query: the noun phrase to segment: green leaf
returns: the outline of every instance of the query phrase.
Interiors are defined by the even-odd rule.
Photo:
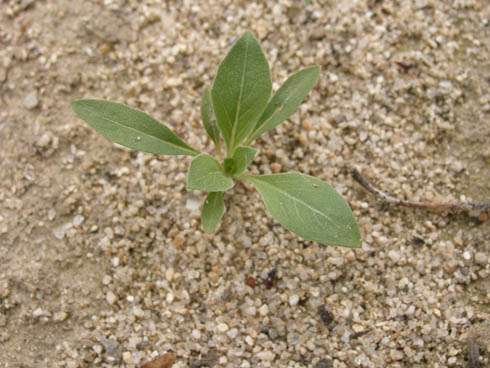
[[[233,158],[225,158],[223,164],[224,173],[227,175],[233,175],[236,169],[236,164]]]
[[[253,148],[249,147],[240,146],[235,149],[232,158],[235,164],[235,168],[234,169],[233,174],[238,175],[242,173],[252,162],[254,158],[257,151]]]
[[[241,178],[252,182],[262,196],[266,206],[272,216],[286,228],[304,238],[325,244],[356,248],[362,247],[359,230],[356,221],[346,200],[341,196],[327,183],[313,177],[297,173],[286,173],[282,174],[257,176],[247,175],[242,175]]]
[[[218,126],[223,136],[227,146],[227,155],[230,156],[234,150],[247,136],[254,128],[257,121],[267,105],[272,86],[269,66],[258,42],[251,32],[247,31],[238,39],[219,66],[211,91],[213,104]]]
[[[100,134],[117,143],[130,148],[150,153],[172,155],[187,155],[194,156],[200,153],[188,145],[177,136],[167,127],[150,116],[143,112],[118,103],[103,100],[85,99],[74,101],[72,107],[76,114],[93,128]]]
[[[201,222],[204,229],[207,233],[213,233],[219,224],[220,221],[225,212],[225,206],[222,192],[212,192],[207,195],[202,208],[201,217]]]
[[[216,120],[214,114],[211,93],[211,86],[206,86],[203,91],[203,95],[201,101],[201,117],[206,131],[208,135],[214,143],[217,148],[219,145],[220,133],[218,128],[216,124]]]
[[[278,125],[290,116],[298,107],[303,101],[308,93],[315,83],[320,73],[320,67],[316,66],[312,66],[304,69],[290,76],[282,86],[277,91],[269,102],[266,108],[262,114],[253,131],[246,142],[248,144],[265,132],[269,131]]]
[[[233,187],[234,183],[232,179],[223,173],[223,169],[217,160],[210,156],[205,154],[201,154],[192,159],[190,164],[187,176],[187,188],[201,190],[208,192],[218,192],[227,190]]]

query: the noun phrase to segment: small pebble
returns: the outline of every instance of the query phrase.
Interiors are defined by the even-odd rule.
[[[258,352],[257,357],[260,359],[258,360],[266,361],[270,361],[274,360],[275,356],[275,355],[273,352],[269,351],[263,351],[259,353]]]
[[[192,337],[197,340],[201,338],[201,334],[199,330],[195,329],[193,329],[191,335],[192,333]]]
[[[36,146],[43,148],[48,146],[51,141],[51,135],[47,132],[42,135],[41,136],[38,140],[36,144],[38,145]]]
[[[73,224],[74,226],[78,226],[83,223],[84,219],[85,220],[84,216],[80,215],[76,215],[73,220]]]
[[[388,253],[388,257],[395,263],[398,263],[400,261],[401,257],[400,252],[394,250],[390,250]]]
[[[24,106],[29,109],[33,109],[34,108],[38,105],[39,101],[38,102],[37,92],[34,91],[30,93],[24,98]]]
[[[227,336],[231,338],[231,339],[235,339],[238,335],[239,331],[237,330],[239,329],[234,328],[230,329],[227,333]]]
[[[316,368],[333,368],[333,364],[332,360],[327,358],[324,358],[317,362],[317,364],[313,367]]]
[[[278,338],[279,335],[276,329],[274,328],[269,328],[267,332],[270,339],[273,340],[277,338]]]
[[[133,309],[133,313],[135,317],[139,318],[143,318],[145,316],[144,312],[140,307],[136,306],[134,306]]]
[[[227,332],[229,328],[227,324],[223,323],[219,323],[221,324],[218,324],[217,328],[218,332],[223,333]]]
[[[251,336],[247,336],[245,337],[245,341],[249,346],[253,346],[254,344],[254,340]]]
[[[123,361],[127,364],[129,364],[133,363],[132,355],[131,352],[127,351],[124,351],[122,357]]]
[[[58,312],[56,312],[53,316],[53,321],[56,322],[61,322],[65,320],[68,316],[68,314],[66,312],[62,311]]]
[[[481,252],[477,252],[475,255],[474,259],[477,264],[484,266],[488,264],[488,257],[485,253]]]
[[[45,312],[40,308],[38,308],[33,311],[33,316],[35,317],[39,317],[45,314]]]
[[[317,310],[324,325],[327,326],[333,321],[333,315],[328,311],[324,305],[320,305]]]
[[[117,298],[115,294],[111,291],[109,291],[106,295],[106,301],[111,305],[113,305],[117,300]]]
[[[107,285],[111,283],[112,279],[112,277],[108,275],[105,275],[102,280],[103,285]]]
[[[269,312],[269,307],[265,304],[263,304],[259,309],[258,311],[261,316],[266,316]]]
[[[198,211],[201,206],[201,200],[196,199],[192,198],[188,198],[186,202],[186,208],[190,211]]]
[[[390,352],[390,356],[392,360],[397,361],[402,360],[404,356],[403,352],[397,349],[391,349]]]
[[[250,307],[246,307],[244,311],[246,315],[251,316],[255,316],[257,312],[256,307],[254,306],[248,306]]]
[[[291,295],[289,298],[289,304],[294,307],[295,306],[298,304],[299,300],[299,296],[295,295]]]

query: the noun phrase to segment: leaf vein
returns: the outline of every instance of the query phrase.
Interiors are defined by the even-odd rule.
[[[306,207],[308,209],[312,211],[312,212],[325,218],[334,226],[339,229],[341,229],[341,227],[337,224],[327,215],[318,210],[307,203],[291,195],[287,192],[282,190],[276,186],[273,185],[259,179],[258,180],[260,181],[265,185],[273,188],[279,192],[281,194],[286,197],[294,203],[299,203]],[[257,181],[257,178],[252,179]]]
[[[178,149],[186,151],[192,153],[192,155],[196,155],[196,152],[194,151],[171,142],[167,141],[164,140],[157,136],[146,133],[139,131],[132,127],[123,124],[109,118],[102,116],[98,117],[102,119],[113,123],[119,126],[125,127],[126,128],[134,132],[138,135],[145,135],[156,139],[166,144]]]

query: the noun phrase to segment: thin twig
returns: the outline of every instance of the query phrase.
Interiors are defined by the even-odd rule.
[[[427,201],[423,202],[415,202],[398,199],[386,194],[372,186],[356,169],[351,169],[351,177],[362,186],[366,190],[382,201],[392,204],[412,208],[418,208],[427,210],[433,212],[447,212],[455,214],[462,213],[468,213],[470,216],[479,217],[480,220],[485,221],[488,216],[479,216],[490,208],[490,200],[479,202],[470,202],[466,203],[462,202],[454,203],[447,203],[431,202]]]

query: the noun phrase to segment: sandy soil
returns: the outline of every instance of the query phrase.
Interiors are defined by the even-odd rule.
[[[446,201],[490,199],[490,5],[485,1],[281,1],[265,5],[248,2],[150,1],[1,1],[0,7],[0,367],[133,367],[169,351],[176,353],[174,367],[475,367],[490,364],[490,305],[489,226],[465,215],[436,214],[382,205],[351,179],[344,168],[355,167],[377,186],[403,199]],[[364,243],[361,251],[318,246],[289,234],[267,215],[256,193],[241,184],[228,195],[228,212],[218,233],[209,237],[200,228],[198,206],[204,194],[184,189],[188,159],[159,157],[122,150],[98,135],[76,117],[69,107],[74,99],[91,96],[119,101],[150,112],[199,149],[210,150],[199,122],[199,100],[203,85],[212,81],[218,62],[244,29],[251,29],[262,43],[277,83],[302,66],[322,64],[322,78],[296,115],[257,143],[263,157],[255,160],[253,170],[261,172],[298,170],[331,182],[349,201],[359,222]],[[278,278],[271,288],[261,281],[275,268]]]

